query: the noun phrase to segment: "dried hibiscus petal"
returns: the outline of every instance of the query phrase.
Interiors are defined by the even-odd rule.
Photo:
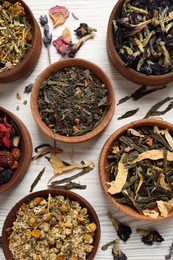
[[[71,44],[72,42],[71,34],[69,29],[66,27],[63,31],[62,35],[55,40],[54,39],[53,44],[58,52],[61,54],[64,54],[65,52]]]
[[[64,23],[66,19],[69,15],[69,12],[67,8],[63,6],[59,6],[57,5],[49,9],[49,14],[53,21],[53,24],[55,27]]]

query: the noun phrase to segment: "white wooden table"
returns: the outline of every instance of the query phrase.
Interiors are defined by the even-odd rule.
[[[124,215],[111,205],[104,193],[100,184],[98,169],[99,156],[103,145],[107,139],[116,129],[130,121],[143,118],[151,106],[165,97],[173,95],[173,83],[169,83],[167,88],[144,97],[138,101],[134,101],[130,100],[120,105],[115,107],[115,112],[111,122],[103,134],[89,142],[76,145],[70,145],[62,143],[56,145],[64,150],[63,159],[70,161],[70,157],[73,151],[75,162],[94,160],[95,166],[93,171],[79,179],[80,183],[88,185],[86,190],[72,190],[87,199],[97,212],[101,226],[101,238],[97,254],[95,260],[109,260],[113,259],[110,248],[106,251],[101,250],[102,245],[116,238],[117,236],[111,223],[107,216],[107,212],[110,211],[122,222],[129,224],[133,231],[129,241],[119,243],[122,250],[130,260],[163,260],[165,255],[169,253],[169,247],[173,240],[173,233],[172,229],[173,219],[157,223],[153,222],[140,222]],[[87,59],[97,64],[105,71],[112,81],[115,89],[116,97],[116,101],[125,96],[130,94],[140,87],[122,77],[114,68],[109,61],[106,49],[106,36],[108,19],[112,9],[116,2],[112,0],[105,1],[95,0],[58,0],[60,1],[52,0],[25,0],[30,7],[38,22],[40,15],[48,14],[48,9],[58,4],[64,6],[72,13],[73,12],[80,20],[75,20],[71,14],[64,24],[54,29],[52,24],[52,20],[49,17],[49,25],[54,39],[61,35],[63,30],[67,26],[71,30],[74,43],[77,39],[73,31],[83,22],[88,23],[89,26],[97,28],[97,32],[93,40],[88,40],[80,49],[76,57]],[[14,83],[4,84],[0,84],[0,105],[16,114],[23,121],[30,133],[33,144],[33,148],[43,143],[49,143],[53,146],[53,141],[42,133],[37,127],[31,113],[30,104],[30,94],[23,94],[25,86],[33,82],[41,71],[49,64],[47,52],[46,48],[43,46],[39,61],[33,72],[27,77]],[[53,174],[52,167],[45,158],[41,158],[32,162],[26,174],[21,182],[15,188],[0,194],[0,232],[1,232],[4,221],[10,209],[16,202],[29,193],[31,184],[37,175],[45,165],[46,170],[40,181],[37,185],[34,190],[46,189],[48,180]],[[149,246],[143,244],[140,239],[140,235],[135,232],[138,227],[157,229],[165,239],[161,244]],[[116,119],[127,111],[139,107],[138,113],[132,117],[121,120]],[[51,46],[51,60],[54,62],[60,59],[60,55],[56,51],[54,46]],[[164,115],[164,120],[173,123],[172,110]],[[0,260],[4,260],[5,258],[0,248]],[[21,96],[21,101],[16,98],[17,91]],[[23,104],[24,99],[28,101],[27,105]],[[63,174],[69,176],[75,173]],[[18,112],[16,109],[17,105],[19,108]]]

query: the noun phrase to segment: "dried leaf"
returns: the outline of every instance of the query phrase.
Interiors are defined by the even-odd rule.
[[[36,155],[32,157],[32,160],[34,160],[49,153],[58,153],[58,154],[63,152],[63,150],[59,148],[49,147],[45,147],[47,148],[42,148],[39,152],[38,151]]]
[[[127,132],[128,132],[135,136],[140,137],[144,137],[144,135],[143,135],[138,131],[132,128],[128,128]]]
[[[140,178],[138,185],[138,186],[135,192],[135,196],[137,196],[140,189],[143,183],[144,179],[142,175],[138,172],[138,174]]]
[[[64,172],[75,169],[80,169],[88,167],[92,165],[93,165],[93,161],[90,161],[85,164],[74,164],[68,165],[68,166],[63,163],[61,159],[57,156],[58,155],[53,153],[51,154],[50,163],[51,163],[54,170],[54,176],[59,175]]]
[[[168,213],[173,209],[173,199],[171,199],[171,200],[167,202],[165,201],[157,201],[157,206],[160,212],[160,215],[164,217],[167,217]]]
[[[134,164],[141,161],[145,159],[156,160],[163,159],[164,157],[164,152],[163,150],[153,149],[154,150],[149,150],[142,153],[137,156],[137,158],[132,161],[129,161],[128,164]],[[167,160],[169,161],[173,161],[173,152],[167,151],[166,149],[167,155]]]
[[[112,148],[112,152],[113,154],[117,154],[119,151],[119,147],[117,146],[113,146]]]
[[[143,215],[148,216],[154,219],[157,219],[159,215],[159,214],[156,210],[152,210],[146,209],[142,211],[143,213]]]
[[[138,112],[139,108],[136,109],[128,111],[124,114],[121,116],[117,118],[119,120],[130,117],[131,116],[132,116]]]
[[[126,154],[123,154],[118,164],[118,170],[117,175],[115,179],[115,181],[109,182],[106,183],[111,186],[109,187],[108,192],[111,194],[115,194],[121,192],[123,187],[126,182],[127,177],[128,173],[128,168],[126,168],[123,162],[124,158],[125,158]]]
[[[159,176],[159,182],[162,187],[167,190],[171,191],[171,188],[169,184],[165,182],[165,176],[162,172]]]
[[[170,134],[168,129],[164,129],[166,130],[162,130],[158,131],[161,132],[159,133],[165,136],[165,138],[167,141],[170,147],[173,149],[173,139],[171,135]]]

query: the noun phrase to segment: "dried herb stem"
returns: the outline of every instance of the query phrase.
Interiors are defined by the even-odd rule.
[[[67,190],[76,189],[86,189],[87,186],[86,185],[82,185],[78,183],[74,182],[70,182],[64,185],[59,185],[53,186],[53,188],[58,188]],[[52,187],[51,185],[51,184],[47,186]]]
[[[106,251],[107,250],[109,246],[113,245],[115,242],[115,240],[113,240],[107,243],[101,247],[101,250]]]
[[[171,260],[171,259],[173,255],[173,241],[169,249],[169,254],[165,256],[165,260]]]

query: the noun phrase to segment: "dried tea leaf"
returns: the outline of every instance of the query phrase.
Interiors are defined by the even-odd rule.
[[[126,113],[121,116],[117,118],[119,120],[130,117],[131,116],[132,116],[138,112],[139,108],[136,109],[127,111]]]
[[[170,147],[173,149],[173,139],[171,135],[170,134],[168,129],[164,129],[166,130],[162,130],[158,131],[161,132],[159,133],[165,136],[165,138],[167,141]]]
[[[52,153],[51,155],[50,162],[51,163],[54,170],[54,175],[58,175],[66,171],[72,170],[75,169],[80,169],[88,167],[92,165],[93,165],[93,161],[89,161],[85,164],[73,164],[66,166],[68,165],[65,165],[57,155],[57,154]]]
[[[159,215],[159,214],[156,210],[152,210],[146,209],[142,211],[143,215],[148,216],[154,219],[157,219]]]
[[[117,175],[114,181],[110,182],[107,182],[108,186],[109,184],[110,186],[108,190],[109,193],[111,194],[115,194],[121,192],[123,187],[126,182],[127,177],[128,173],[128,168],[126,168],[123,162],[124,158],[125,158],[126,154],[123,154],[118,164],[118,170]]]
[[[159,182],[162,187],[167,190],[171,191],[171,188],[169,184],[165,182],[165,176],[162,172],[159,176]]]
[[[137,158],[132,161],[128,161],[128,163],[129,165],[134,164],[141,161],[145,159],[156,160],[163,159],[164,157],[164,150],[152,149],[154,150],[149,150],[142,153],[137,156]],[[173,152],[167,151],[166,149],[167,155],[167,160],[169,161],[173,161]]]
[[[112,148],[112,152],[113,154],[117,154],[119,151],[119,147],[117,146],[113,146]]]
[[[160,212],[160,215],[164,217],[167,217],[168,213],[173,209],[173,199],[169,200],[168,202],[166,201],[157,201],[157,206]]]
[[[16,98],[19,100],[21,100],[21,96],[17,91],[16,96]]]
[[[140,189],[143,183],[144,179],[142,175],[142,173],[141,175],[138,171],[138,174],[140,178],[137,189],[136,188],[135,195],[137,196]]]
[[[140,137],[144,137],[144,135],[143,135],[138,131],[132,128],[128,128],[127,132],[128,132],[135,136]]]
[[[42,148],[39,152],[38,151],[36,155],[32,157],[32,160],[34,160],[38,158],[47,154],[48,153],[58,153],[58,154],[63,152],[63,150],[59,148],[53,147],[45,147],[47,148]]]

